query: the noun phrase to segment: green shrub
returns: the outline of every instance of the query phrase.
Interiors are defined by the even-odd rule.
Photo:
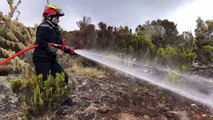
[[[162,64],[163,65],[167,65],[171,66],[174,65],[175,60],[178,60],[176,59],[178,55],[177,50],[177,49],[172,47],[169,45],[168,45],[164,48],[159,48],[157,53],[158,63]]]
[[[140,57],[153,58],[156,54],[156,47],[152,42],[151,38],[147,37],[149,36],[143,35],[133,35],[131,43],[134,49],[135,49],[134,51],[137,56]]]
[[[158,63],[164,65],[168,65],[168,66],[173,68],[177,68],[181,70],[187,71],[191,66],[196,57],[196,54],[189,49],[182,46],[174,47],[170,47],[172,46],[168,45],[164,48],[159,48],[158,50],[157,57]]]
[[[213,51],[213,45],[207,45],[205,46],[204,47],[204,48],[210,50],[212,53]]]
[[[24,101],[26,105],[26,118],[29,119],[34,116],[43,115],[47,112],[53,110],[54,110],[59,106],[60,106],[62,102],[66,99],[71,92],[71,85],[69,85],[65,86],[64,79],[64,73],[58,74],[60,73],[57,73],[55,78],[51,76],[48,76],[48,79],[44,81],[42,79],[42,75],[37,76],[33,75],[28,79],[29,80],[24,81],[20,79],[16,79],[12,81],[11,85],[13,92],[15,92],[17,94],[21,94]]]
[[[178,74],[177,73],[170,71],[172,72],[169,72],[166,76],[167,83],[168,82],[172,84],[178,84],[180,82],[180,78]]]
[[[12,81],[11,86],[13,92],[15,93],[19,93],[21,91],[21,87],[22,87],[24,82],[23,81],[19,79],[16,79]]]

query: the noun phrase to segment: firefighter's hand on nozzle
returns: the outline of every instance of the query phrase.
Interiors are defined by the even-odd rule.
[[[47,51],[51,53],[52,55],[56,55],[57,49],[52,46],[48,44]]]
[[[70,53],[71,51],[70,47],[66,46],[64,48],[64,52],[66,53]]]
[[[66,53],[70,54],[71,55],[75,55],[75,48],[73,47],[65,46],[64,51]]]

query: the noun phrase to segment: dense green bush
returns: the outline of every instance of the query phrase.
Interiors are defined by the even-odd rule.
[[[26,105],[26,118],[29,119],[33,116],[43,115],[44,114],[48,111],[54,110],[67,98],[71,91],[71,86],[69,85],[65,86],[64,79],[64,73],[61,74],[57,73],[56,76],[56,78],[51,77],[53,76],[48,76],[48,79],[45,81],[42,80],[42,75],[37,76],[33,75],[28,80],[24,81],[20,79],[17,79],[13,80],[11,84],[12,90],[15,93],[21,95]]]
[[[158,63],[162,64],[163,65],[167,65],[171,66],[174,65],[174,61],[175,61],[178,54],[177,51],[177,49],[172,47],[169,45],[168,45],[164,48],[159,48],[157,54]]]
[[[190,50],[186,48],[181,46],[177,47],[172,47],[169,45],[168,45],[164,48],[162,48],[158,49],[157,57],[158,63],[162,64],[163,65],[168,65],[168,66],[173,68],[177,68],[181,70],[188,70],[191,66],[194,60],[195,60],[196,54],[194,53]]]
[[[131,43],[133,47],[135,50],[134,52],[137,57],[141,57],[152,58],[156,55],[156,47],[152,42],[151,38],[147,37],[149,36],[143,35],[133,35],[132,43]]]

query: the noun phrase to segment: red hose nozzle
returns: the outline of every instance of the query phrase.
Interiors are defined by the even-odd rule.
[[[70,53],[73,54],[75,53],[75,48],[74,47],[70,47]]]
[[[65,46],[64,52],[67,53],[71,54],[75,54],[75,48],[73,47]]]

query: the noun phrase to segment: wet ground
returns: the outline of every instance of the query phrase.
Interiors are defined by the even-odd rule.
[[[76,81],[76,87],[71,96],[72,100],[72,106],[63,106],[60,108],[60,112],[52,118],[56,120],[58,119],[83,120],[213,120],[213,117],[208,107],[194,101],[185,98],[181,96],[167,90],[160,88],[157,86],[142,81],[135,78],[127,77],[118,73],[113,72],[109,72],[104,79],[88,78],[84,76],[77,76],[73,75],[73,77]]]
[[[65,104],[58,108],[51,116],[43,117],[44,120],[48,119],[59,120],[213,120],[213,117],[210,109],[206,106],[176,94],[167,90],[151,84],[147,82],[144,82],[138,79],[123,75],[114,71],[109,71],[104,74],[106,75],[103,79],[94,78],[87,76],[81,76],[74,74],[72,74],[73,81],[75,81],[75,86],[68,102],[70,104]],[[1,77],[0,96],[0,119],[4,120],[5,119],[22,119],[24,115],[24,111],[22,103],[18,99],[18,97],[11,92],[10,87],[10,78],[16,77],[11,75],[6,77]]]

